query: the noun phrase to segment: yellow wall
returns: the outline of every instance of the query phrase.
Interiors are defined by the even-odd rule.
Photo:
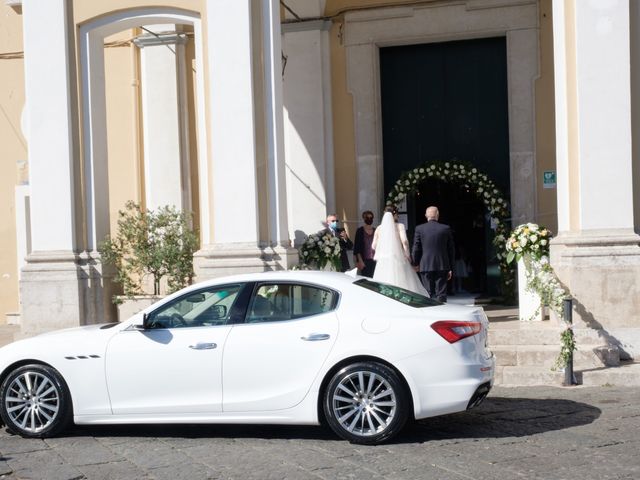
[[[105,58],[105,86],[108,140],[108,163],[110,218],[110,232],[115,233],[118,216],[117,212],[122,209],[128,200],[141,201],[140,192],[140,177],[139,173],[141,152],[139,148],[142,138],[139,130],[138,113],[138,94],[139,84],[137,47],[128,41],[136,35],[134,30],[126,30],[104,40],[107,47],[104,52]]]
[[[536,139],[537,213],[536,222],[546,226],[557,234],[557,189],[544,189],[542,178],[544,171],[556,170],[555,147],[555,110],[554,87],[553,42],[552,7],[552,0],[541,0],[539,12],[540,18],[540,76],[535,85]]]
[[[94,18],[121,10],[146,7],[171,7],[198,12],[202,11],[204,3],[202,0],[102,0],[73,0],[74,18],[76,24],[83,23]]]
[[[347,88],[346,65],[346,50],[341,44],[339,35],[341,26],[341,22],[335,22],[330,31],[331,78],[333,122],[336,205],[336,214],[344,220],[355,222],[350,225],[356,225],[360,218],[357,208],[357,172],[355,154],[355,141],[353,107],[353,99]],[[356,234],[354,228],[350,235]],[[344,224],[349,228],[349,223]]]
[[[0,2],[0,324],[5,322],[5,313],[18,312],[18,270],[16,254],[17,249],[16,244],[15,186],[23,183],[29,178],[26,167],[27,153],[26,141],[21,130],[21,115],[25,100],[22,49],[22,21],[20,16],[4,2]],[[21,52],[17,55],[7,55],[13,52]]]

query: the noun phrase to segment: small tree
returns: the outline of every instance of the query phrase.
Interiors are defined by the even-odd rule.
[[[129,297],[144,293],[143,283],[148,274],[153,278],[154,295],[160,295],[161,278],[167,277],[167,286],[170,293],[190,284],[193,278],[193,256],[198,244],[197,236],[190,227],[190,215],[179,211],[175,207],[167,206],[154,210],[142,210],[140,206],[130,200],[119,213],[117,233],[115,238],[107,237],[99,248],[104,263],[113,265],[116,269],[115,281],[122,285],[124,294]]]

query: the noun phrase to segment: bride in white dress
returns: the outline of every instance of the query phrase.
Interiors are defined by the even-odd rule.
[[[397,212],[395,207],[386,207],[380,226],[376,228],[372,245],[375,252],[374,258],[376,263],[373,279],[377,281],[394,285],[427,296],[427,291],[422,285],[416,273],[411,264],[409,245],[404,225],[397,221]]]

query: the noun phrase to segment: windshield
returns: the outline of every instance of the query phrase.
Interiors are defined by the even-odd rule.
[[[395,286],[389,284],[385,284],[366,279],[361,279],[354,282],[354,284],[372,291],[389,298],[409,306],[416,308],[428,307],[433,306],[442,305],[442,303],[438,301],[417,293]]]

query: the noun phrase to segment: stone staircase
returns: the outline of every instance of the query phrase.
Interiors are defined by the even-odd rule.
[[[561,385],[564,379],[564,372],[552,370],[560,350],[560,335],[563,329],[552,321],[532,322],[522,322],[518,320],[517,309],[484,307],[490,320],[489,337],[489,344],[496,357],[496,370],[495,383],[502,385]],[[620,360],[620,354],[617,346],[609,346],[600,331],[588,328],[575,328],[574,333],[578,349],[574,354],[574,372],[577,382],[582,385],[640,385],[640,363],[626,362]]]

